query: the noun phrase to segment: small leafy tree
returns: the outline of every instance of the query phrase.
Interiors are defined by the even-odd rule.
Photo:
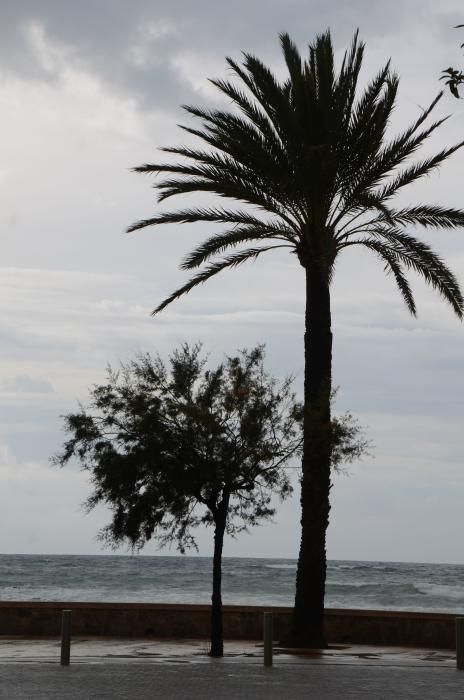
[[[196,545],[192,530],[201,523],[214,528],[213,580],[211,623],[211,656],[223,656],[222,607],[221,582],[223,541],[226,533],[233,535],[271,517],[276,512],[270,500],[275,493],[283,499],[292,492],[291,481],[285,468],[293,456],[302,452],[303,405],[295,401],[291,377],[279,382],[265,373],[263,345],[228,358],[214,370],[205,369],[206,359],[201,354],[201,345],[184,345],[170,356],[168,369],[159,356],[144,355],[114,371],[108,367],[106,384],[93,386],[88,407],[65,416],[65,430],[70,437],[52,461],[62,466],[75,457],[90,474],[94,489],[86,504],[88,511],[102,502],[110,507],[112,519],[99,535],[106,544],[116,547],[127,542],[135,549],[140,549],[153,537],[163,546],[175,543],[181,552]],[[368,446],[360,426],[349,412],[332,420],[332,466],[338,472],[342,463],[351,462],[364,454]]]
[[[228,358],[214,370],[206,370],[200,347],[184,345],[170,356],[169,370],[160,358],[144,354],[115,372],[108,368],[107,383],[93,387],[89,407],[65,416],[65,430],[70,436],[61,453],[53,460],[63,466],[74,456],[90,474],[94,489],[86,505],[89,510],[103,502],[112,510],[112,520],[101,534],[101,539],[116,547],[125,541],[138,550],[153,537],[163,545],[175,542],[180,551],[196,546],[192,530],[203,523],[214,527],[213,584],[211,630],[211,656],[223,656],[221,569],[224,534],[235,534],[271,517],[275,511],[271,503],[273,493],[284,499],[291,491],[290,479],[283,468],[301,445],[301,428],[297,417],[301,410],[295,402],[290,379],[279,382],[269,376],[263,367],[264,351],[262,345]]]

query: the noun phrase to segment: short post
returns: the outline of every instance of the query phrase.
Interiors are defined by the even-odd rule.
[[[455,617],[456,641],[456,666],[458,670],[464,670],[464,617]]]
[[[70,662],[71,629],[72,614],[72,610],[62,610],[61,648],[61,660],[60,662],[62,666],[67,666]]]
[[[273,614],[270,612],[265,612],[264,615],[263,627],[264,657],[264,666],[268,667],[272,666],[273,660]]]

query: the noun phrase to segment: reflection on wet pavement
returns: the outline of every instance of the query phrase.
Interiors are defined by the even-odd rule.
[[[122,660],[126,662],[132,660],[160,663],[172,662],[177,663],[207,663],[212,661],[208,656],[209,644],[207,640],[152,640],[105,638],[86,638],[80,637],[72,640],[71,659],[75,662],[95,663]],[[431,667],[447,667],[456,665],[454,650],[415,649],[417,648],[334,645],[324,650],[301,650],[287,649],[274,646],[275,664],[299,664],[303,663],[332,664],[394,665],[409,666],[426,664]],[[19,637],[0,639],[0,663],[19,662],[48,662],[59,661],[60,643],[58,639],[27,639]],[[262,663],[263,650],[261,642],[225,641],[225,658],[230,661],[246,661],[250,663]]]

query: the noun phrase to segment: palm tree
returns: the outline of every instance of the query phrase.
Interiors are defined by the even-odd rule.
[[[397,94],[398,78],[386,64],[358,97],[357,84],[365,47],[356,34],[338,72],[334,68],[334,53],[329,31],[317,37],[304,61],[287,33],[279,37],[289,76],[281,83],[257,57],[244,53],[242,65],[227,57],[227,63],[238,81],[214,80],[210,82],[233,103],[228,111],[187,106],[185,111],[202,122],[200,127],[183,126],[184,131],[202,141],[204,146],[163,148],[164,152],[182,158],[179,163],[145,164],[135,171],[163,175],[156,184],[160,201],[183,193],[206,192],[241,205],[188,208],[156,215],[131,225],[129,231],[166,223],[212,222],[226,226],[226,230],[211,236],[185,257],[181,266],[184,270],[203,268],[155,309],[154,314],[217,274],[276,249],[289,248],[303,267],[306,279],[304,412],[304,442],[301,491],[301,541],[297,572],[295,605],[290,643],[296,646],[325,646],[323,620],[326,571],[326,534],[329,518],[331,420],[330,409],[332,346],[330,285],[339,253],[356,245],[370,250],[393,278],[411,314],[416,315],[416,305],[405,273],[415,271],[447,301],[460,319],[464,313],[463,298],[455,276],[433,250],[407,230],[412,227],[452,229],[464,225],[464,211],[431,204],[395,208],[391,200],[405,187],[430,173],[462,146],[463,142],[412,164],[409,159],[445,119],[423,126],[442,94],[438,95],[405,132],[387,141],[386,132]]]

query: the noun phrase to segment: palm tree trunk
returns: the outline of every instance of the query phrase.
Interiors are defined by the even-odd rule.
[[[212,608],[211,609],[211,643],[210,656],[215,657],[223,657],[223,634],[222,601],[221,587],[222,577],[222,559],[223,543],[226,523],[227,511],[220,507],[214,519],[215,524],[214,537],[213,574]]]
[[[330,403],[332,363],[332,346],[330,292],[327,281],[319,270],[306,268],[306,303],[305,324],[304,435],[301,492],[301,540],[297,572],[295,602],[290,639],[292,646],[318,648],[327,646],[324,631],[324,603],[326,572],[326,535],[329,519],[331,428]]]

